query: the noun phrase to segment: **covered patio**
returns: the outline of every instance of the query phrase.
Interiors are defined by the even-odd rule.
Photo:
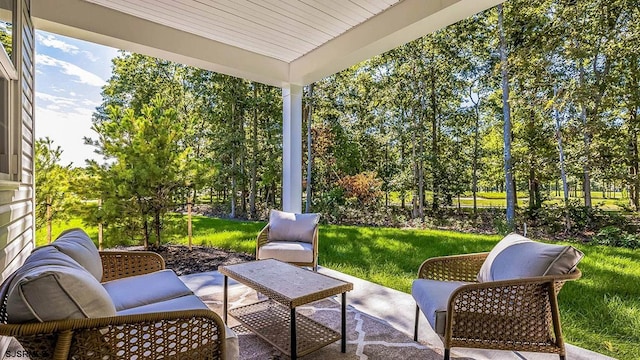
[[[346,1],[300,0],[231,1],[163,0],[59,0],[55,1],[34,1],[31,5],[31,14],[35,28],[129,51],[158,57],[282,88],[283,133],[282,211],[302,212],[302,101],[303,87],[355,64],[499,4],[502,0],[457,0],[441,1],[419,0],[350,0]],[[412,343],[415,303],[411,295],[387,288],[326,268],[321,268],[319,272],[354,283],[354,291],[349,294],[348,302],[351,312],[360,314],[400,332],[401,339],[395,344],[369,339],[365,331],[354,322],[356,339],[350,339],[348,344],[356,349],[338,358],[389,358],[378,353],[367,353],[366,346],[375,345],[391,349],[403,346],[432,352],[437,359],[442,353],[442,343],[436,333],[425,325],[420,327],[420,344]],[[222,291],[222,277],[217,271],[183,276],[182,280],[213,309],[217,309]],[[552,359],[557,355],[513,352],[496,352],[455,348],[453,357],[480,359],[506,358],[511,359]],[[568,357],[572,359],[598,359],[607,357],[568,344]],[[255,292],[246,292],[240,284],[231,286],[240,296],[256,296]]]

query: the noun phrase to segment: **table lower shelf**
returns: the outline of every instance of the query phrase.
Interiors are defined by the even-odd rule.
[[[247,328],[271,344],[286,355],[291,355],[290,334],[290,309],[271,300],[266,300],[232,309],[228,312]],[[303,356],[341,339],[341,334],[312,319],[298,313],[296,313],[296,326],[297,356]]]

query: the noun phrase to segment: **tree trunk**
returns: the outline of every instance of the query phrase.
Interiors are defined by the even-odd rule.
[[[250,189],[249,210],[251,219],[256,219],[257,174],[258,152],[259,154],[258,143],[258,115],[257,92],[257,83],[253,81],[253,88],[254,110],[252,128],[252,157],[250,177],[251,177]]]
[[[161,236],[160,238],[161,233],[160,212],[161,211],[156,209],[154,212],[154,226],[156,238],[156,247],[160,249],[161,241]]]
[[[236,174],[235,176],[236,161],[235,156],[236,155],[232,156],[232,167],[231,186],[231,190],[230,201],[231,205],[230,218],[235,218],[236,216]]]
[[[52,215],[51,204],[52,200],[50,196],[48,198],[47,196],[46,213],[47,234],[47,240],[49,244],[52,242]]]
[[[143,214],[144,219],[143,221],[144,241],[144,246],[145,250],[148,250],[149,248],[149,229],[147,215],[145,214]]]
[[[638,148],[638,134],[635,126],[631,133],[631,161],[632,185],[631,189],[632,189],[631,199],[635,210],[638,211],[640,208],[640,178],[639,174],[640,170],[640,158]],[[633,116],[635,117],[635,113]],[[635,124],[635,120],[633,123]]]
[[[498,4],[498,15],[500,39],[500,53],[501,65],[503,113],[504,123],[503,135],[504,139],[504,160],[505,178],[507,203],[506,216],[507,228],[509,232],[513,230],[515,226],[515,190],[513,186],[513,182],[511,148],[511,119],[509,99],[509,83],[507,57],[507,47],[504,30],[503,20],[503,4]]]
[[[564,204],[567,208],[569,201],[569,190],[566,173],[565,166],[565,160],[562,139],[562,127],[560,118],[557,110],[554,104],[554,114],[556,125],[556,136],[558,144],[559,159],[560,165],[561,177],[563,188],[563,194]],[[557,181],[556,183],[556,189],[558,188]],[[555,94],[555,88],[554,91]]]
[[[400,147],[400,163],[403,167],[404,166],[404,162],[405,148],[404,136],[401,136],[400,141],[401,142]],[[400,196],[401,198],[401,207],[403,212],[406,206],[406,202],[405,189],[403,184]],[[404,122],[404,118],[403,116],[403,120]]]
[[[433,195],[432,208],[434,212],[438,210],[439,206],[440,188],[440,171],[438,163],[439,161],[438,135],[439,137],[438,112],[437,105],[436,82],[436,76],[433,64],[435,60],[432,55],[432,64],[430,74],[431,97],[432,127],[431,161],[433,184]]]
[[[472,166],[472,183],[473,205],[473,211],[474,215],[477,214],[477,205],[478,179],[477,172],[478,168],[479,148],[479,128],[480,118],[479,107],[480,101],[479,97],[477,102],[473,101],[472,95],[470,98],[474,105],[475,114],[474,135],[473,153]]]
[[[312,190],[312,165],[313,161],[312,152],[312,127],[313,105],[313,93],[314,85],[313,83],[308,86],[308,99],[309,97],[307,120],[307,168],[306,191],[306,201],[305,212],[307,213],[311,212]]]
[[[587,113],[586,105],[583,100],[581,103],[581,117],[583,128],[583,133],[584,151],[586,159],[583,164],[583,191],[585,206],[590,209],[592,205],[591,196],[590,165],[590,159],[591,157],[590,150],[591,137],[588,126]],[[581,60],[579,66],[579,78],[580,86],[584,86],[585,82],[585,71]]]
[[[532,146],[528,146],[529,150],[528,159],[529,157],[529,177],[528,181],[529,187],[529,209],[538,209],[540,204],[538,204],[536,200],[540,197],[538,193],[538,187],[536,175],[536,163],[535,161],[536,157],[535,150]],[[535,130],[535,114],[534,110],[531,110],[530,113],[528,125],[528,130],[529,134],[533,134]]]

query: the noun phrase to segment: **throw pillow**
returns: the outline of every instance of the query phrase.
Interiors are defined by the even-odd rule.
[[[315,213],[300,214],[280,211],[271,209],[269,221],[269,230],[268,241],[295,241],[312,243],[315,229],[319,221],[320,215]]]
[[[503,238],[491,251],[482,266],[477,276],[478,282],[483,282],[505,280],[548,275],[559,275],[566,274],[574,270],[578,263],[583,258],[583,253],[571,246],[547,244],[534,241],[518,234],[512,233]]]

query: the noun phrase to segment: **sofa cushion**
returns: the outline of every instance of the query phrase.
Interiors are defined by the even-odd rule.
[[[100,256],[98,250],[93,242],[85,232],[82,229],[77,228],[64,231],[51,245],[55,247],[61,252],[67,255],[76,261],[94,276],[99,281],[101,281],[103,273],[103,269]]]
[[[68,319],[106,317],[115,315],[116,310],[107,293],[97,279],[83,267],[70,257],[62,253],[52,246],[45,246],[35,250],[15,273],[8,290],[7,309],[9,323],[41,322]]]
[[[539,276],[567,274],[575,269],[578,263],[583,258],[583,253],[571,246],[548,244],[533,241],[518,234],[512,233],[503,238],[489,253],[478,274],[477,278],[479,282],[483,282],[505,280]]]
[[[184,284],[172,270],[168,269],[147,274],[118,279],[103,283],[104,288],[113,302],[117,311],[129,309],[193,294],[189,288]]]
[[[320,215],[315,213],[301,214],[278,211],[279,210],[270,210],[268,241],[294,241],[312,243],[315,229],[318,224]]]
[[[444,335],[446,327],[446,316],[449,299],[452,293],[460,287],[470,283],[453,281],[440,281],[425,279],[417,279],[413,281],[411,292],[414,299],[433,329],[440,335]]]
[[[201,309],[208,310],[209,308],[195,295],[187,295],[167,300],[156,302],[149,304],[117,311],[117,315],[129,315],[162,312],[186,310],[194,310]]]
[[[196,295],[188,295],[177,298],[128,309],[117,312],[117,315],[135,315],[158,312],[164,312],[186,310],[209,309]],[[239,359],[239,345],[237,335],[229,327],[225,325],[226,359],[235,360]]]
[[[271,241],[259,248],[258,253],[258,259],[270,259],[268,258],[277,259],[286,262],[305,263],[309,263],[313,262],[313,245],[309,243],[305,242],[281,241]]]

